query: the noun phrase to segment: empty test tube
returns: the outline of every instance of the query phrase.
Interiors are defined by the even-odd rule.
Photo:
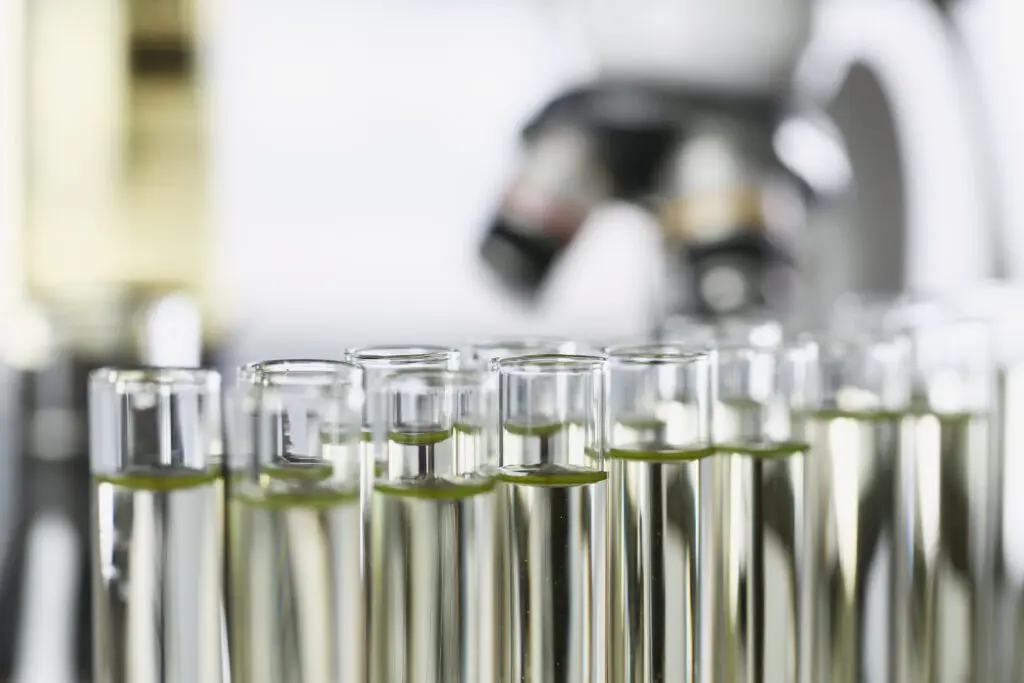
[[[93,646],[95,683],[220,683],[223,679],[222,502],[220,398],[220,377],[216,372],[197,369],[99,369],[90,376],[90,467],[92,472]]]

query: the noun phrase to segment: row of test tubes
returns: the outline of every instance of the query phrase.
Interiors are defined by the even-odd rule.
[[[474,345],[464,351],[430,346],[353,349],[340,361],[269,361],[245,366],[221,398],[220,375],[210,370],[110,369],[93,373],[90,392],[96,683],[694,683],[903,683],[1024,681],[1024,667],[1000,649],[999,621],[1024,645],[1022,624],[997,603],[998,459],[993,423],[996,381],[983,330],[959,321],[924,329],[872,329],[857,335],[784,336],[774,322],[748,321],[687,329],[677,339],[592,345],[546,340]]]

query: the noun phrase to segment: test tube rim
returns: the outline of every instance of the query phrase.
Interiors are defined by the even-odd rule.
[[[610,339],[605,339],[594,341],[589,344],[589,349],[605,357],[608,356],[609,350],[620,347],[627,346],[639,346],[658,341],[638,334],[637,336],[625,336],[620,338]]]
[[[96,369],[89,374],[89,382],[91,389],[96,390],[111,388],[118,394],[129,393],[153,386],[168,387],[173,386],[183,390],[187,389],[204,390],[211,392],[220,391],[221,374],[213,368],[189,367],[154,366],[137,366],[111,366]]]
[[[512,374],[523,375],[585,374],[601,370],[605,367],[607,360],[604,356],[567,354],[535,354],[498,359],[493,365],[499,373],[505,375]]]
[[[273,359],[246,364],[238,369],[239,381],[268,386],[284,387],[289,386],[331,386],[341,384],[351,384],[356,385],[362,383],[362,368],[353,362],[337,360],[311,359]]]
[[[653,344],[610,347],[606,350],[608,362],[614,366],[626,365],[630,366],[675,365],[682,366],[702,362],[711,362],[715,354],[715,349],[692,348],[681,344],[675,344],[653,343]]]
[[[453,347],[437,345],[400,345],[380,345],[360,347],[349,349],[346,354],[350,361],[361,366],[378,366],[414,364],[437,362],[446,362],[458,361],[460,357],[460,351]]]

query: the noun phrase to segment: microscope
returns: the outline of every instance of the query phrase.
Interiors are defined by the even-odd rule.
[[[806,309],[800,281],[810,213],[828,204],[836,191],[789,161],[779,146],[780,135],[794,122],[841,147],[822,115],[795,96],[792,77],[810,34],[813,0],[663,0],[638,7],[631,3],[603,0],[586,4],[585,21],[599,65],[596,80],[554,97],[523,129],[523,158],[481,245],[481,255],[508,289],[529,300],[538,296],[557,263],[599,205],[612,200],[633,202],[650,210],[660,226],[667,277],[651,328],[656,333],[671,327],[676,317],[712,319],[768,313],[786,319]]]

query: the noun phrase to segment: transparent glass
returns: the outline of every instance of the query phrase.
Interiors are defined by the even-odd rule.
[[[386,373],[402,367],[422,368],[457,369],[461,353],[457,349],[442,346],[390,345],[349,349],[345,353],[345,360],[356,363],[369,373],[379,377]]]
[[[153,368],[109,369],[93,371],[89,380],[92,529],[93,680],[102,683],[153,681],[169,683],[220,683],[222,679],[223,626],[223,535],[219,374],[210,370]]]
[[[992,639],[994,654],[991,681],[1024,681],[1024,654],[1019,646],[1024,640],[1024,529],[1018,520],[1024,519],[1024,461],[1019,455],[1024,449],[1024,422],[1014,417],[1024,413],[1024,290],[1019,283],[986,282],[951,294],[961,315],[984,319],[991,331],[996,363],[996,380],[995,415],[992,421],[992,441],[996,454],[989,476],[990,505],[994,510],[992,541],[995,547],[993,590],[995,604]]]
[[[588,353],[605,357],[614,349],[618,348],[641,347],[661,344],[662,342],[651,336],[637,335],[611,339],[606,339],[594,342],[589,346]],[[697,344],[696,348],[704,348],[709,345],[703,345]]]
[[[572,341],[552,338],[535,337],[500,341],[481,342],[470,345],[463,357],[465,367],[475,369],[485,373],[485,385],[481,389],[484,399],[483,407],[486,418],[481,424],[485,429],[486,458],[493,467],[497,465],[499,429],[498,400],[496,362],[501,359],[529,355],[558,354],[568,354],[573,352],[578,345]]]
[[[570,474],[578,468],[583,472],[603,469],[604,449],[604,404],[603,385],[604,359],[599,357],[562,355],[535,355],[499,360],[496,365],[499,378],[499,406],[502,432],[499,458],[503,475],[510,476],[531,472],[538,474],[549,469]]]
[[[158,477],[161,470],[204,471],[220,465],[222,457],[220,375],[213,370],[157,368],[107,369],[95,370],[90,376],[89,396],[90,418],[90,468],[95,475],[130,475],[135,472],[146,471]]]
[[[995,351],[992,328],[982,320],[954,319],[920,325],[911,330],[913,375],[917,398],[922,408],[941,413],[983,413],[991,410],[994,402],[995,382]]]
[[[714,411],[714,440],[717,445],[742,443],[747,445],[762,444],[769,447],[794,441],[792,418],[794,406],[805,405],[810,399],[811,388],[810,382],[815,370],[818,347],[807,339],[774,345],[736,346],[722,346],[716,349],[716,401]]]
[[[608,350],[609,516],[610,600],[609,681],[692,681],[696,675],[699,616],[699,573],[701,509],[701,461],[712,455],[711,426],[713,353],[688,351],[682,346],[650,345],[612,348]]]
[[[385,408],[382,381],[388,374],[401,369],[424,369],[457,370],[460,364],[461,353],[455,349],[439,346],[387,345],[346,350],[346,360],[355,363],[363,369],[364,387],[366,398],[364,409],[364,455],[373,459],[379,468],[384,466],[387,454],[376,447],[383,443],[381,434],[372,434],[374,426],[384,426],[383,415]]]
[[[803,396],[795,397],[798,403],[817,413],[827,412],[861,414],[903,413],[910,405],[913,370],[910,339],[907,335],[880,334],[821,337],[815,342],[817,358],[809,378],[807,390]]]
[[[711,443],[712,384],[714,353],[693,351],[681,346],[661,344],[611,347],[607,350],[609,374],[608,409],[610,449],[618,451],[635,451],[639,453],[646,448],[655,449],[650,453],[697,452],[708,449]]]
[[[228,513],[229,523],[228,584],[231,598],[232,680],[242,683],[272,683],[280,681],[366,680],[368,625],[365,617],[368,592],[363,582],[362,549],[363,516],[360,500],[366,497],[370,471],[360,453],[363,399],[362,370],[352,363],[314,360],[279,360],[250,364],[238,372],[239,383],[229,396],[229,468]]]
[[[898,671],[909,680],[950,681],[995,679],[990,667],[995,655],[995,565],[998,517],[997,453],[992,439],[995,404],[996,372],[990,327],[985,322],[954,320],[922,325],[913,330],[914,407],[908,423],[913,432],[913,449],[907,452],[898,473],[901,536],[909,542],[897,545],[898,583]]]
[[[483,464],[482,454],[485,446],[482,425],[485,418],[485,391],[486,373],[474,371],[452,371],[425,369],[398,370],[385,377],[382,383],[385,407],[382,417],[385,423],[382,429],[375,429],[383,438],[382,448],[387,454],[387,467],[377,483],[420,485],[433,480],[449,480],[454,477],[478,474]]]
[[[355,364],[341,361],[307,360],[276,360],[252,364],[239,371],[239,387],[233,393],[236,403],[233,412],[239,428],[230,433],[229,463],[231,471],[242,476],[231,482],[240,484],[246,482],[265,490],[293,490],[297,486],[319,486],[346,490],[357,495],[363,475],[359,453],[364,397],[362,369]]]
[[[386,466],[376,480],[373,497],[372,539],[373,557],[373,677],[375,681],[465,682],[496,681],[496,623],[495,588],[498,573],[494,561],[494,481],[481,473],[481,453],[486,446],[479,424],[483,416],[482,372],[410,369],[393,372],[382,380],[383,405],[382,426],[373,429],[383,439],[379,449],[387,454]]]
[[[567,683],[592,683],[606,680],[607,620],[606,490],[604,416],[605,360],[601,357],[540,355],[500,360],[497,365],[501,422],[500,465],[496,472],[499,519],[497,566],[502,568],[498,605],[500,609],[498,642],[504,645],[497,681],[563,681]]]
[[[900,513],[896,504],[897,472],[914,449],[905,422],[911,407],[911,357],[909,341],[904,337],[866,335],[858,338],[821,338],[815,341],[816,353],[806,392],[796,397],[798,436],[811,446],[805,469],[806,480],[808,577],[803,597],[807,612],[806,627],[801,626],[802,650],[801,667],[813,681],[828,680],[840,683],[860,683],[865,680],[894,680],[895,606],[893,583],[896,571],[894,555],[900,536]]]
[[[702,549],[702,613],[705,618],[700,667],[707,681],[803,681],[799,660],[800,640],[803,630],[800,602],[806,580],[802,538],[805,532],[805,464],[808,447],[794,432],[791,404],[804,398],[816,355],[814,345],[806,342],[791,345],[722,347],[717,350],[717,385],[714,424],[715,457],[705,461],[702,473],[701,520],[706,542]]]

